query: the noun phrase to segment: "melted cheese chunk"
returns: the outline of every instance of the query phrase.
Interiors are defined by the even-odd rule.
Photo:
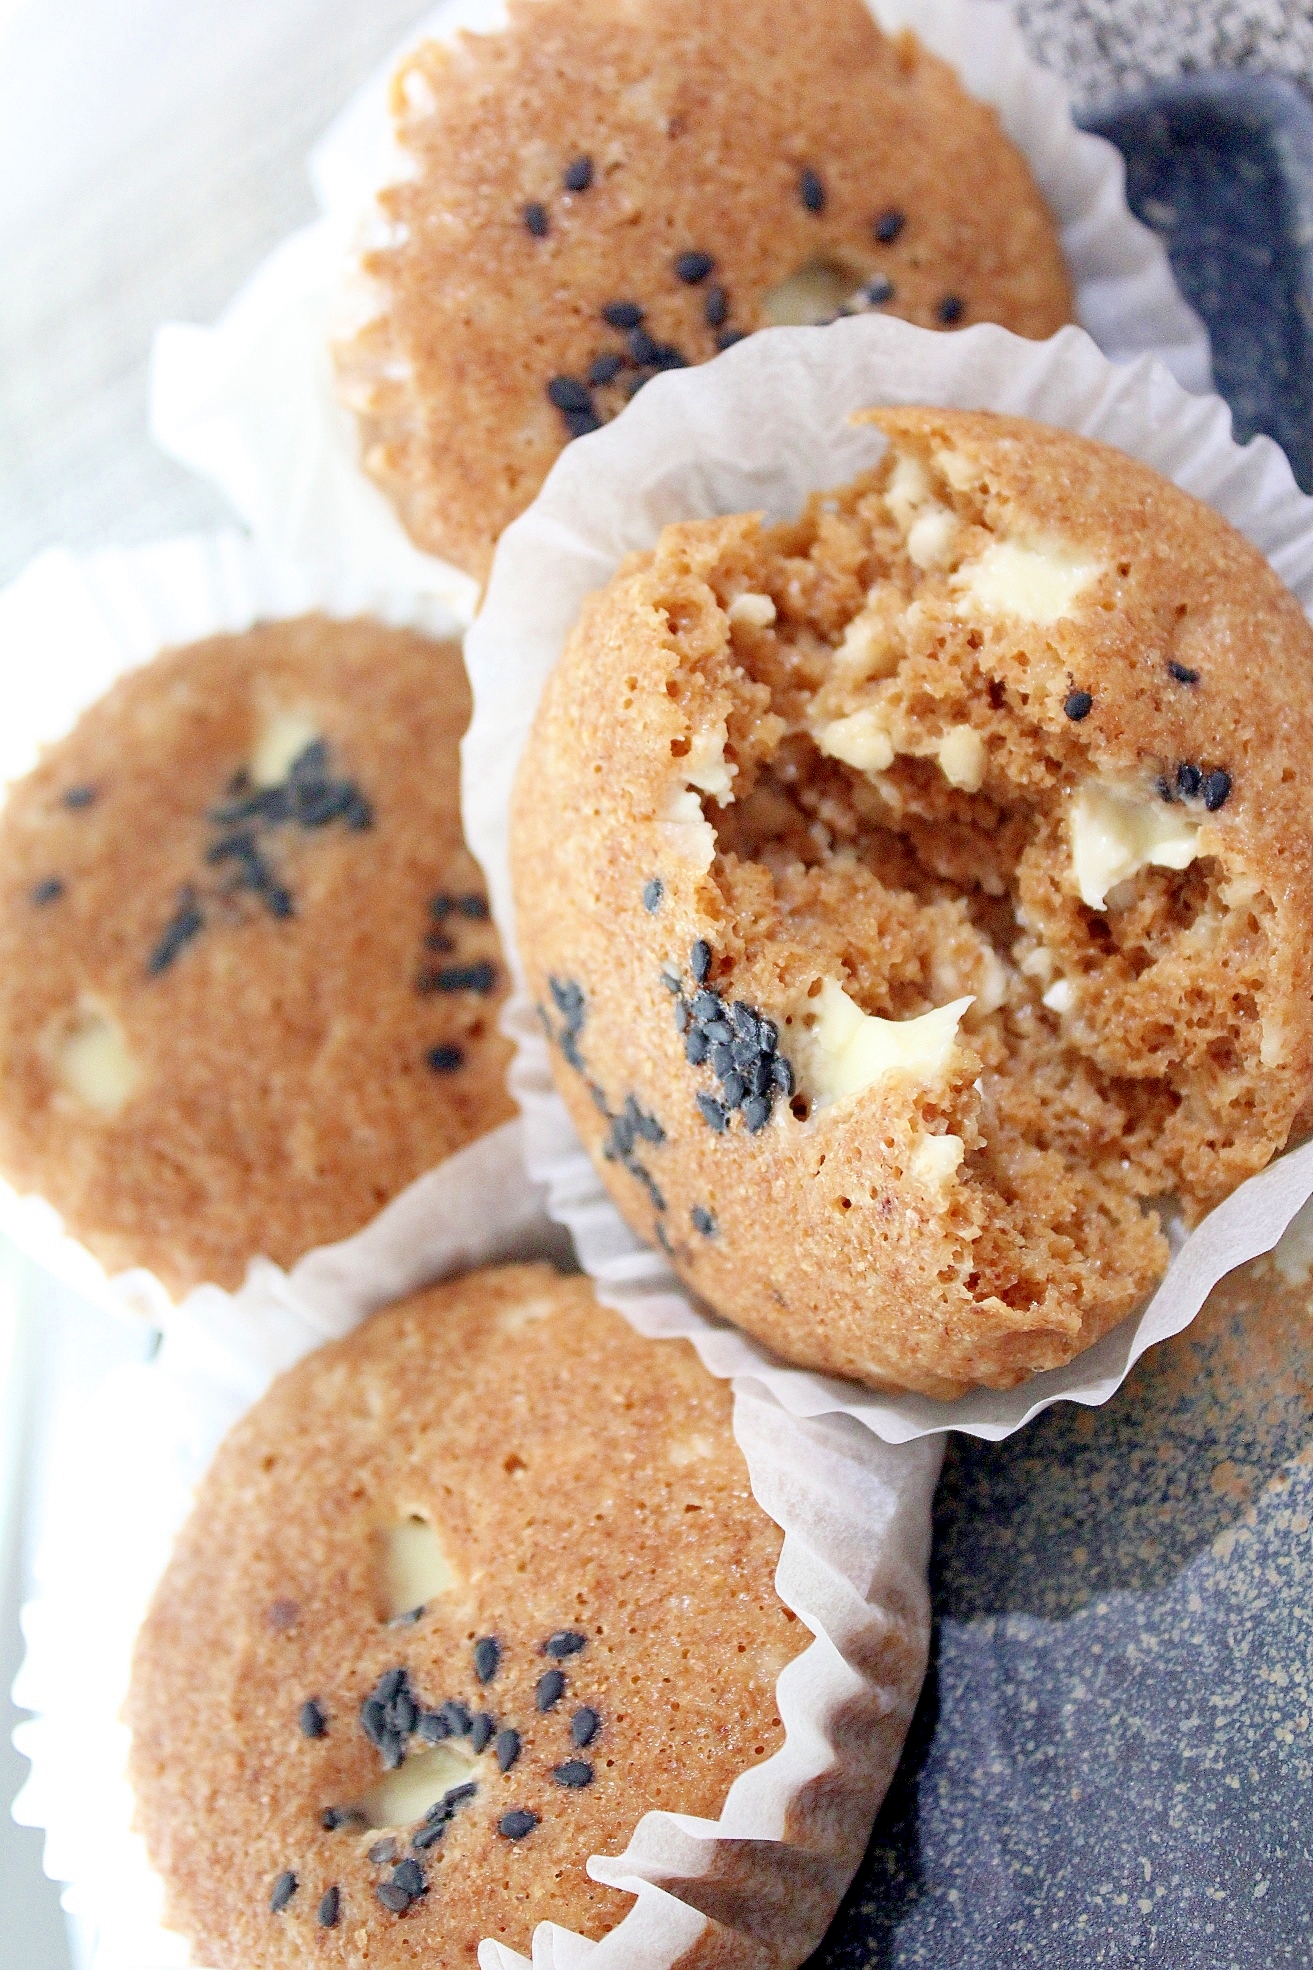
[[[952,786],[970,793],[977,793],[984,780],[988,757],[984,741],[972,725],[962,724],[951,728],[939,743],[937,755],[941,771]]]
[[[836,981],[827,979],[815,1004],[816,1022],[797,1045],[800,1080],[814,1107],[819,1108],[861,1092],[892,1076],[904,1076],[923,1084],[941,1077],[954,1051],[961,1017],[974,1000],[969,995],[914,1019],[897,1021],[866,1015]]]
[[[248,768],[250,779],[256,787],[265,788],[281,785],[286,779],[295,760],[320,736],[316,724],[306,713],[299,711],[279,711],[269,717],[260,732]]]
[[[742,623],[763,628],[770,625],[776,620],[776,605],[771,595],[750,591],[745,591],[736,596],[729,605],[727,613],[730,624]]]
[[[838,759],[860,771],[869,773],[883,771],[892,764],[895,754],[894,745],[877,709],[865,708],[833,721],[817,730],[814,736],[822,753]]]
[[[911,1174],[931,1189],[942,1189],[955,1175],[964,1155],[964,1144],[961,1138],[953,1134],[931,1134],[924,1137],[915,1147],[911,1161]]]
[[[131,1054],[121,1027],[106,1013],[93,1008],[85,1010],[59,1044],[55,1062],[57,1075],[65,1090],[83,1104],[105,1116],[112,1116],[122,1109],[140,1082],[140,1069]]]
[[[1183,871],[1198,855],[1198,832],[1203,819],[1178,805],[1095,781],[1086,781],[1071,802],[1068,819],[1073,871],[1082,901],[1092,909],[1103,910],[1109,892],[1148,865]]]
[[[956,594],[964,601],[990,615],[1009,616],[1038,625],[1048,625],[1070,614],[1080,594],[1100,571],[1100,564],[1063,545],[1028,545],[1006,540],[993,542],[980,555],[958,570],[951,581]]]
[[[388,1774],[363,1797],[360,1808],[369,1826],[378,1829],[410,1827],[441,1799],[447,1791],[470,1780],[475,1771],[474,1760],[469,1754],[458,1750],[448,1741],[427,1752],[408,1755],[404,1764]]]
[[[420,1515],[413,1515],[386,1528],[382,1536],[382,1583],[385,1618],[391,1620],[411,1612],[451,1590],[455,1577],[431,1524]]]
[[[724,805],[733,799],[732,780],[738,769],[725,760],[725,748],[728,735],[726,721],[722,719],[713,725],[703,728],[692,735],[689,751],[682,760],[682,776],[687,786],[708,794]]]

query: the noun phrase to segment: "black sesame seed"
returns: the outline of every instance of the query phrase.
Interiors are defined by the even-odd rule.
[[[719,1077],[723,1078],[734,1071],[733,1051],[731,1045],[722,1040],[711,1046],[709,1059],[713,1072]]]
[[[546,208],[542,203],[535,201],[525,205],[522,215],[524,224],[533,236],[540,239],[546,237],[550,228],[549,216]]]
[[[436,921],[441,922],[456,908],[456,903],[454,898],[444,893],[440,893],[431,899],[429,905],[430,913]]]
[[[741,1105],[747,1092],[743,1077],[738,1071],[732,1071],[723,1077],[721,1095],[725,1107],[732,1111]]]
[[[447,1720],[440,1711],[425,1712],[419,1721],[418,1734],[426,1743],[437,1743],[443,1741],[452,1734]]]
[[[704,984],[710,970],[711,962],[711,951],[707,942],[700,938],[692,946],[690,956],[691,969],[695,980],[699,985]],[[695,1013],[698,1007],[695,1000]]]
[[[862,291],[863,297],[868,305],[876,307],[885,305],[894,298],[896,290],[893,282],[886,277],[880,276],[870,281]]]
[[[1176,795],[1170,779],[1165,775],[1159,775],[1155,781],[1156,790],[1165,803],[1171,804],[1175,802]]]
[[[660,879],[655,877],[648,880],[643,889],[642,894],[643,907],[649,914],[654,913],[658,910],[664,895],[664,886]]]
[[[387,1718],[388,1728],[400,1738],[412,1735],[417,1727],[420,1713],[418,1707],[408,1691],[402,1691],[388,1707]]]
[[[444,1836],[447,1821],[442,1817],[432,1818],[431,1813],[426,1818],[426,1822],[411,1838],[412,1849],[421,1852],[427,1851]]]
[[[390,1619],[387,1625],[391,1628],[414,1625],[422,1618],[426,1610],[425,1604],[421,1604]]]
[[[671,994],[679,994],[682,990],[682,979],[679,974],[663,969],[660,975],[660,981]]]
[[[560,1700],[565,1691],[566,1679],[563,1673],[558,1669],[552,1669],[545,1672],[538,1680],[535,1691],[535,1701],[537,1710],[541,1713],[549,1712]]]
[[[1083,720],[1093,708],[1093,694],[1081,689],[1073,689],[1064,700],[1064,713],[1073,723]]]
[[[439,1713],[447,1723],[450,1735],[457,1737],[468,1735],[472,1727],[472,1714],[460,1700],[450,1699],[442,1704]]]
[[[620,331],[627,331],[640,326],[644,319],[644,311],[636,302],[621,300],[605,305],[600,313],[607,324]]]
[[[428,1050],[425,1056],[426,1063],[433,1072],[445,1074],[458,1071],[464,1063],[464,1054],[459,1046],[447,1044],[439,1044]]]
[[[559,375],[551,379],[547,386],[547,396],[555,408],[564,412],[591,412],[593,407],[591,393],[585,384],[572,376]]]
[[[417,982],[417,988],[421,993],[469,991],[485,994],[495,988],[496,968],[489,960],[470,965],[445,967],[422,972]]]
[[[563,981],[551,976],[549,983],[553,999],[559,1011],[566,1016],[576,1030],[582,1023],[585,998],[582,988],[573,980]]]
[[[1208,773],[1203,783],[1203,799],[1207,811],[1216,812],[1224,805],[1230,795],[1232,784],[1230,776],[1224,769],[1216,769]]]
[[[571,1739],[576,1748],[584,1748],[592,1741],[600,1727],[601,1720],[599,1714],[589,1706],[581,1706],[574,1714],[571,1721]]]
[[[379,1746],[380,1754],[386,1770],[396,1770],[405,1761],[405,1747],[401,1735],[390,1730],[384,1733]]]
[[[729,328],[725,328],[718,333],[716,339],[716,344],[718,351],[724,351],[746,338],[746,331]]]
[[[737,1035],[756,1041],[758,1024],[757,1016],[752,1007],[743,1001],[734,1001],[729,1008],[729,1019]]]
[[[647,366],[655,364],[660,346],[645,328],[637,327],[629,332],[627,339],[630,358],[636,365]]]
[[[1175,681],[1187,685],[1192,685],[1198,682],[1201,674],[1197,669],[1190,668],[1174,660],[1170,660],[1167,665],[1168,673]]]
[[[568,165],[563,175],[563,184],[566,191],[578,193],[585,191],[592,185],[594,174],[594,167],[592,158],[588,156],[579,156]]]
[[[748,1072],[754,1067],[760,1057],[759,1047],[754,1033],[752,1037],[737,1036],[731,1048],[735,1067],[741,1071]]]
[[[707,1039],[713,1046],[720,1045],[730,1046],[734,1038],[733,1029],[722,1015],[703,1023]],[[718,1012],[723,1012],[723,1008],[718,1007]]]
[[[713,271],[715,264],[713,256],[701,251],[687,251],[680,254],[674,262],[674,272],[679,281],[688,285],[697,285]]]
[[[486,1684],[495,1677],[500,1663],[501,1649],[498,1639],[494,1636],[485,1636],[476,1641],[473,1652],[473,1660],[475,1675],[480,1684]]]
[[[691,1006],[693,1017],[704,1026],[720,1019],[724,1009],[719,995],[712,989],[702,989],[694,995]]]
[[[689,366],[688,359],[676,344],[657,343],[651,361],[652,365],[659,371],[667,371],[681,369]]]
[[[900,210],[892,208],[880,214],[873,224],[873,233],[876,240],[883,244],[891,244],[897,239],[903,230],[906,222],[906,215]]]
[[[95,785],[81,784],[68,789],[61,795],[61,802],[64,807],[74,811],[84,809],[94,803],[98,796],[99,789]]]
[[[407,1857],[399,1861],[394,1868],[393,1879],[394,1883],[405,1892],[410,1899],[415,1899],[424,1893],[427,1885],[424,1873],[420,1865],[412,1858]]]
[[[774,1084],[773,1063],[772,1057],[765,1055],[758,1055],[747,1076],[750,1091],[753,1096],[768,1096]]]
[[[410,1906],[413,1899],[400,1885],[392,1881],[377,1883],[375,1889],[376,1896],[380,1903],[391,1912],[398,1915],[404,1914]]]
[[[617,352],[610,352],[595,358],[587,373],[587,383],[593,387],[603,387],[613,382],[623,367],[623,359]]]
[[[183,949],[203,928],[204,918],[196,903],[194,891],[185,888],[180,894],[176,911],[166,927],[147,961],[146,969],[149,976],[157,976],[169,967]]]
[[[371,1695],[361,1706],[361,1725],[367,1737],[377,1746],[383,1734],[385,1727],[386,1706],[375,1696]]]
[[[687,1036],[685,1043],[685,1056],[690,1065],[698,1066],[706,1059],[709,1048],[705,1033],[700,1029],[695,1027]]]
[[[940,323],[946,326],[955,325],[961,318],[965,311],[965,303],[959,296],[951,294],[942,298],[936,309],[936,316]]]
[[[368,1851],[368,1860],[375,1865],[382,1865],[391,1861],[397,1856],[397,1842],[395,1838],[388,1836],[373,1843]]]
[[[632,400],[638,393],[651,379],[652,372],[646,371],[629,379],[625,386],[627,397]]]
[[[298,1881],[294,1872],[288,1870],[281,1873],[274,1883],[270,1899],[270,1908],[272,1913],[280,1913],[289,1903],[297,1891]]]
[[[543,1645],[543,1653],[556,1660],[567,1659],[583,1651],[587,1643],[587,1636],[577,1631],[555,1631]]]
[[[329,1887],[320,1899],[317,1912],[317,1918],[319,1926],[327,1929],[335,1927],[339,1920],[341,1900],[339,1888],[335,1885]]]
[[[485,896],[476,891],[462,895],[458,900],[458,907],[462,916],[472,921],[488,921],[490,914],[489,906]]]
[[[696,1104],[703,1118],[715,1133],[724,1132],[728,1126],[728,1115],[720,1103],[710,1096],[699,1093],[696,1097]]]
[[[631,1095],[626,1104],[627,1110],[631,1110],[635,1126],[640,1137],[653,1145],[659,1145],[665,1142],[665,1131],[657,1118],[639,1108]]]
[[[758,1024],[758,1040],[761,1050],[768,1055],[774,1054],[778,1041],[778,1029],[772,1020],[762,1018]]]
[[[554,1767],[552,1773],[553,1778],[558,1784],[571,1789],[581,1789],[591,1784],[594,1775],[592,1765],[583,1760],[572,1759]]]
[[[408,1672],[404,1665],[399,1665],[381,1674],[373,1694],[379,1703],[387,1706],[408,1684]]]
[[[299,1727],[304,1737],[312,1739],[321,1738],[327,1734],[327,1717],[315,1699],[308,1699],[300,1706],[299,1717]]]
[[[475,1796],[478,1790],[477,1781],[468,1781],[448,1790],[443,1796],[442,1805],[447,1814],[454,1814],[457,1809]]]
[[[576,439],[589,435],[602,427],[602,419],[592,410],[585,411],[572,411],[564,414],[564,418],[570,438]]]
[[[426,934],[424,941],[424,948],[441,954],[451,954],[456,948],[455,939],[441,931],[435,930]]]
[[[346,814],[356,798],[355,789],[345,782],[315,781],[296,788],[293,803],[293,818],[302,826],[309,829],[317,829]]]
[[[704,298],[704,316],[708,325],[713,328],[720,328],[727,322],[730,310],[729,296],[723,287],[716,285],[708,289]]]
[[[749,1134],[757,1134],[770,1119],[771,1105],[767,1097],[760,1094],[754,1094],[743,1103],[743,1117],[745,1128]]]
[[[65,893],[65,885],[62,879],[52,876],[41,880],[29,892],[31,902],[37,906],[44,906],[56,900]]]
[[[471,1748],[477,1753],[482,1753],[492,1740],[496,1730],[495,1718],[487,1712],[475,1715],[471,1730]]]
[[[526,1809],[515,1809],[502,1816],[498,1823],[498,1833],[514,1842],[524,1838],[539,1824],[539,1816]]]
[[[819,213],[824,209],[826,198],[825,187],[820,177],[814,170],[807,168],[801,172],[798,183],[799,195],[804,208],[813,213]]]
[[[1199,766],[1188,762],[1181,762],[1176,768],[1176,784],[1181,797],[1188,800],[1198,797],[1203,785],[1203,773]]]
[[[712,1213],[704,1207],[696,1206],[691,1209],[690,1216],[693,1226],[702,1236],[710,1238],[716,1234],[716,1222]]]
[[[496,1760],[500,1770],[504,1773],[514,1765],[520,1753],[520,1736],[513,1728],[505,1728],[497,1734],[493,1747]]]
[[[794,1088],[794,1077],[790,1063],[785,1057],[777,1055],[773,1060],[772,1073],[776,1085],[786,1097],[792,1095]]]

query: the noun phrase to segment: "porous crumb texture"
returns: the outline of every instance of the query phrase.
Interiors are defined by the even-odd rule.
[[[1134,1309],[1166,1268],[1158,1204],[1172,1199],[1192,1223],[1308,1126],[1313,1074],[1313,875],[1306,775],[1313,735],[1313,631],[1261,556],[1212,511],[1116,450],[1018,419],[912,409],[875,415],[891,446],[877,470],[778,529],[747,515],[674,526],[589,602],[545,693],[517,782],[512,849],[518,935],[563,1096],[621,1210],[713,1307],[794,1361],[946,1397],[977,1383],[1002,1388],[1069,1359]],[[890,1060],[909,1020],[971,995],[951,1047]]]
[[[595,1301],[588,1282],[533,1265],[476,1274],[393,1307],[288,1372],[229,1435],[206,1478],[138,1641],[127,1713],[138,1821],[168,1892],[167,1920],[189,1938],[194,1961],[227,1970],[332,1964],[472,1966],[484,1935],[528,1954],[534,1924],[547,1918],[596,1939],[622,1920],[631,1898],[587,1878],[587,1856],[622,1852],[643,1813],[660,1808],[717,1818],[731,1782],[781,1746],[775,1679],[811,1638],[773,1590],[782,1534],[755,1503],[731,1423],[732,1396],[684,1343],[648,1343]],[[412,1514],[428,1522],[450,1567],[450,1584],[407,1623],[380,1618],[379,1539]],[[386,1832],[351,1817],[392,1764],[401,1779],[427,1755],[429,1735],[465,1760],[462,1786],[436,1814],[413,1807]]]
[[[285,1266],[311,1248],[352,1234],[413,1179],[514,1112],[503,1086],[509,1048],[495,1027],[505,982],[480,872],[461,841],[458,746],[471,703],[458,647],[370,622],[307,617],[179,648],[120,680],[12,793],[0,819],[0,1173],[19,1191],[43,1194],[109,1270],[145,1265],[176,1295],[205,1279],[233,1289],[257,1252]]]
[[[531,501],[563,444],[611,417],[658,370],[701,362],[759,326],[875,307],[937,329],[994,320],[1022,335],[1044,338],[1072,317],[1073,301],[1053,222],[1021,155],[986,108],[908,34],[884,37],[861,0],[745,0],[730,17],[695,0],[511,0],[505,31],[420,47],[395,77],[392,111],[413,174],[381,197],[388,238],[364,257],[375,315],[337,354],[343,394],[360,416],[364,461],[419,544],[483,577],[499,532]]]

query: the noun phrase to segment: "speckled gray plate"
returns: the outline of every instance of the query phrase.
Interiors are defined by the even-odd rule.
[[[812,1970],[1004,1970],[1041,1963],[1048,1970],[1264,1970],[1313,1961],[1313,1284],[1292,1285],[1265,1259],[1226,1280],[1190,1330],[1150,1354],[1102,1411],[1059,1405],[1002,1445],[951,1438],[936,1511],[934,1663],[902,1764],[862,1868]],[[1182,288],[1211,328],[1216,374],[1242,439],[1261,429],[1283,443],[1303,487],[1313,489],[1313,109],[1289,82],[1229,75],[1191,78],[1084,119],[1126,152],[1131,207],[1163,236]]]

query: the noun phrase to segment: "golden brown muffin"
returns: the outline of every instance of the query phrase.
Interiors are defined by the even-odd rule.
[[[353,1233],[412,1180],[514,1112],[503,1085],[508,1049],[495,1024],[506,981],[479,871],[461,840],[458,743],[470,715],[469,689],[458,647],[378,624],[305,617],[173,650],[121,680],[12,792],[0,822],[0,1174],[19,1191],[43,1194],[108,1269],[148,1266],[176,1296],[204,1279],[234,1288],[257,1252],[286,1266],[310,1249]]]
[[[659,370],[699,362],[765,324],[825,320],[841,310],[881,308],[929,328],[991,321],[1040,339],[1073,318],[1072,295],[1052,217],[994,111],[966,94],[953,71],[908,34],[886,38],[861,0],[747,0],[730,11],[687,0],[512,0],[504,32],[424,45],[405,61],[392,87],[397,133],[415,173],[381,196],[393,237],[364,260],[378,298],[375,318],[338,355],[343,393],[360,415],[364,465],[392,500],[415,542],[483,578],[499,533],[532,500],[563,444],[613,416]]]
[[[138,1822],[167,1888],[166,1920],[189,1938],[195,1962],[232,1970],[306,1963],[471,1966],[484,1935],[527,1953],[534,1924],[548,1918],[596,1939],[623,1919],[631,1898],[587,1877],[589,1854],[622,1852],[643,1813],[661,1808],[715,1818],[734,1779],[783,1743],[774,1683],[811,1638],[774,1592],[782,1534],[755,1502],[731,1424],[732,1396],[683,1342],[647,1342],[596,1301],[588,1282],[532,1265],[482,1272],[409,1299],[300,1363],[231,1431],[206,1478],[138,1640],[127,1712]]]
[[[1174,1198],[1192,1223],[1307,1127],[1313,1080],[1313,853],[1305,764],[1313,752],[1313,631],[1260,554],[1218,515],[1130,457],[1071,434],[1000,416],[908,409],[877,414],[891,447],[880,468],[776,529],[748,515],[673,526],[589,601],[543,697],[517,782],[511,842],[518,940],[566,1103],[620,1209],[714,1308],[795,1362],[945,1397],[978,1383],[1002,1388],[1069,1359],[1129,1313],[1163,1274],[1168,1255],[1154,1203]]]

